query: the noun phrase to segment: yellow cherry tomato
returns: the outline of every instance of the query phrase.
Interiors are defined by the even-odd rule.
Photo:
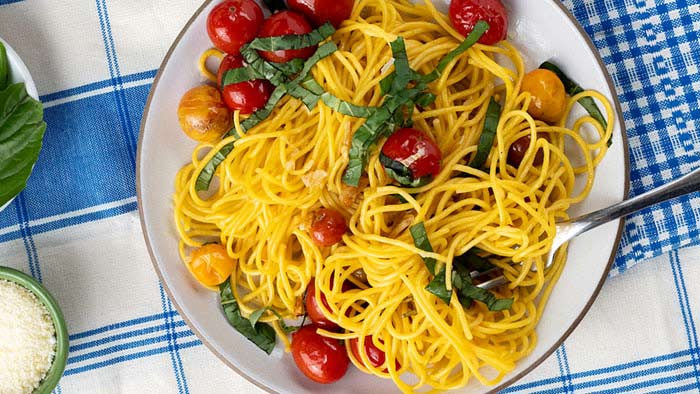
[[[190,138],[200,142],[214,142],[222,137],[230,128],[232,121],[231,113],[223,100],[219,90],[214,87],[207,85],[203,85],[194,88],[185,93],[180,101],[178,109],[178,117],[181,128]]]
[[[555,123],[561,120],[566,109],[567,99],[564,85],[554,72],[544,69],[537,69],[525,75],[522,84],[522,90],[531,93],[532,99],[527,112],[535,118],[550,123]]]
[[[217,286],[225,281],[231,274],[234,268],[234,260],[228,254],[225,246],[218,244],[207,244],[195,250],[191,255],[190,268],[192,273],[199,282],[207,286]]]

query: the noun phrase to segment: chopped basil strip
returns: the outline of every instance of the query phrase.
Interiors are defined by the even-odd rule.
[[[454,258],[454,264],[464,265],[464,266],[479,272],[486,272],[496,267],[489,262],[486,258],[482,257],[477,254],[481,250],[474,248],[461,255]]]
[[[253,312],[249,319],[252,327],[254,327],[265,312],[268,311],[274,314],[278,319],[280,326],[284,332],[289,334],[298,330],[303,324],[299,326],[288,326],[285,322],[281,314],[274,309],[270,307],[264,307]]]
[[[426,287],[425,290],[426,290],[442,300],[444,302],[449,305],[451,300],[452,290],[447,290],[445,283],[446,279],[446,273],[445,268],[442,268],[438,274],[434,278]]]
[[[424,223],[420,222],[412,226],[409,230],[413,238],[415,246],[420,249],[428,252],[432,252],[434,251],[430,242],[428,238]],[[428,257],[423,257],[426,266],[431,274],[436,275],[436,259]],[[443,280],[444,283],[444,277]]]
[[[469,270],[465,267],[455,264],[453,274],[453,286],[459,294],[460,301],[463,305],[467,302],[471,303],[471,299],[485,304],[490,311],[499,311],[511,309],[513,302],[513,298],[503,299],[498,299],[494,294],[487,290],[474,285]]]
[[[290,35],[270,37],[259,37],[253,40],[249,45],[250,48],[263,51],[293,50],[302,49],[317,45],[335,33],[335,28],[328,22],[318,28],[306,34],[298,35]]]
[[[558,66],[551,62],[547,61],[542,64],[539,68],[546,69],[555,73],[562,82],[567,92],[570,96],[574,96],[584,91],[584,89],[576,82],[568,77]],[[609,124],[592,97],[584,97],[578,100],[578,103],[582,105],[587,112],[606,130]],[[609,148],[612,144],[612,136],[607,143]]]
[[[266,324],[258,322],[252,322],[241,315],[239,307],[232,291],[230,281],[227,280],[219,286],[220,291],[221,303],[225,315],[230,324],[238,331],[268,354],[272,352],[275,346],[276,336],[274,329],[270,326]]]
[[[501,107],[492,96],[488,106],[482,134],[479,141],[477,151],[470,165],[471,167],[479,169],[483,167],[493,146],[493,143],[496,136],[496,132],[500,117],[501,111]]]
[[[6,51],[4,45],[0,41],[0,92],[6,88],[9,78],[9,63]]]
[[[459,46],[447,54],[439,63],[436,69],[432,72],[424,77],[424,81],[429,82],[438,79],[445,69],[454,59],[462,54],[478,42],[481,37],[490,27],[488,23],[484,21],[478,21],[471,32]]]
[[[432,176],[428,175],[420,178],[414,178],[412,171],[407,167],[401,163],[388,157],[382,153],[380,156],[380,161],[384,167],[388,175],[400,183],[401,185],[414,188],[424,186],[432,181]]]

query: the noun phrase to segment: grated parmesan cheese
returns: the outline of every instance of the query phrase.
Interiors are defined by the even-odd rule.
[[[46,308],[32,292],[12,282],[0,279],[0,394],[30,394],[37,388],[52,365],[56,347],[55,329],[53,322]]]

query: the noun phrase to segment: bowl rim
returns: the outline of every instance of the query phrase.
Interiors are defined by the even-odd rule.
[[[189,19],[172,43],[161,64],[155,77],[145,105],[140,127],[136,162],[137,166],[136,181],[137,203],[142,231],[152,265],[167,295],[180,315],[187,325],[208,349],[212,353],[227,366],[245,379],[259,388],[271,394],[281,394],[259,381],[254,379],[227,360],[225,356],[218,351],[195,326],[177,302],[164,278],[157,261],[147,230],[142,201],[142,190],[140,166],[142,150],[142,142],[153,97],[165,68],[178,45],[192,24],[211,3],[219,0],[205,0]],[[548,358],[559,348],[577,327],[590,309],[600,293],[617,254],[626,219],[622,218],[619,222],[613,248],[602,275],[598,280],[596,287],[579,314],[558,340],[526,369],[490,388],[487,394],[494,394],[510,386],[527,375]],[[628,139],[621,105],[611,76],[597,48],[588,34],[572,13],[561,2],[554,0],[548,0],[559,8],[576,29],[594,55],[596,61],[604,76],[609,89],[613,94],[612,100],[618,119],[623,147],[624,163],[624,199],[629,198],[630,184],[630,164]]]
[[[40,384],[33,392],[33,394],[50,394],[58,384],[62,376],[65,369],[69,350],[69,337],[64,317],[58,303],[45,287],[34,278],[18,270],[8,267],[0,267],[0,280],[6,280],[16,284],[33,293],[41,302],[45,306],[51,317],[55,328],[56,344],[54,359],[50,368]]]

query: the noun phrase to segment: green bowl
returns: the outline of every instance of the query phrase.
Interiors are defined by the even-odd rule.
[[[65,368],[68,354],[69,343],[67,330],[63,315],[56,301],[44,287],[32,277],[24,273],[14,269],[6,267],[0,267],[0,279],[11,281],[31,291],[46,307],[54,323],[56,335],[56,350],[53,363],[39,387],[35,390],[33,394],[48,394],[52,392],[61,378]]]

